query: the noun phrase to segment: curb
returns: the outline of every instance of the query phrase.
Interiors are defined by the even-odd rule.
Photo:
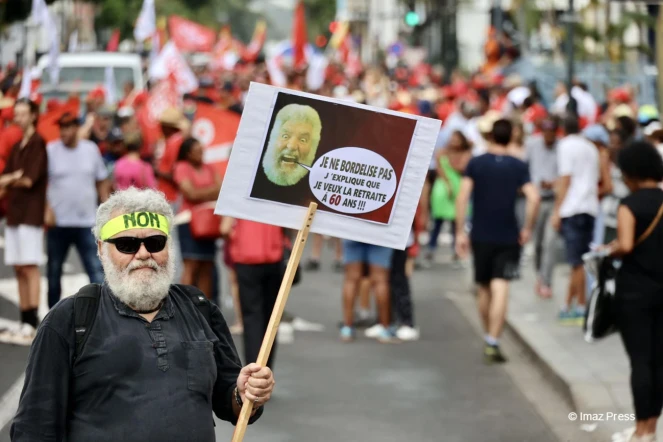
[[[575,397],[572,391],[572,386],[543,358],[509,320],[508,315],[505,324],[505,331],[519,343],[532,361],[543,373],[550,386],[558,391],[569,406],[569,409],[579,412],[581,400]],[[586,434],[597,442],[602,442],[611,441],[613,436],[614,432],[604,425],[598,425],[595,431]]]

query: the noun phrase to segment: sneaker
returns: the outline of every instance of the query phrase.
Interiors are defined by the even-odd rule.
[[[386,329],[380,324],[378,323],[371,327],[366,329],[365,332],[365,336],[368,338],[376,339],[384,333]]]
[[[503,363],[508,362],[506,358],[502,353],[498,345],[493,345],[485,344],[484,349],[484,362],[487,364],[492,364]]]
[[[36,334],[35,328],[28,324],[24,323],[19,326],[19,327],[6,330],[0,334],[0,342],[8,344],[18,345],[23,346],[30,346],[32,343]]]
[[[320,269],[320,265],[319,261],[314,260],[310,259],[312,260],[309,260],[305,268],[308,271],[317,271]]]
[[[382,327],[380,333],[377,337],[378,342],[385,344],[389,344],[401,342],[396,336],[396,332],[392,327],[388,328]]]
[[[575,309],[568,310],[564,309],[559,312],[558,316],[558,320],[562,325],[571,326],[582,326],[584,323],[584,311],[580,311]]]
[[[406,326],[401,326],[396,332],[396,336],[399,340],[406,341],[417,341],[420,337],[420,333],[418,329],[412,327]]]
[[[349,342],[354,341],[355,337],[355,332],[353,328],[348,326],[343,326],[340,331],[340,337],[341,341],[345,342]]]
[[[292,326],[295,331],[305,331],[320,332],[324,331],[324,325],[307,321],[301,318],[297,317],[292,321]]]
[[[292,324],[293,323],[283,322],[279,326],[277,337],[277,342],[280,344],[292,344],[294,341],[294,328]]]

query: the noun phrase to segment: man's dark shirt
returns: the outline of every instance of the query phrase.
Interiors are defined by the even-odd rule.
[[[517,244],[519,239],[519,229],[515,207],[518,190],[530,181],[528,166],[523,161],[508,155],[498,155],[487,153],[471,159],[464,174],[473,180],[472,213],[472,222],[471,239],[476,242],[508,245]]]
[[[189,296],[173,285],[162,308],[150,324],[116,298],[104,284],[97,315],[84,348],[74,364],[75,339],[73,297],[62,300],[49,313],[39,328],[30,353],[24,386],[17,415],[12,424],[10,435],[12,441],[122,442],[169,441],[215,441],[213,411],[220,419],[237,423],[232,408],[234,390],[241,365],[225,320],[217,307],[212,305],[211,328]],[[255,421],[262,412],[260,408],[250,422]]]
[[[257,171],[253,187],[250,194],[251,198],[256,198],[292,205],[308,207],[309,203],[317,201],[310,189],[308,173],[295,184],[290,186],[282,186],[275,184],[267,178],[261,162]]]

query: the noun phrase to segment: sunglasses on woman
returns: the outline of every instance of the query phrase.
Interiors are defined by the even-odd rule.
[[[144,244],[146,249],[149,253],[156,253],[160,252],[165,248],[167,241],[167,236],[163,235],[155,235],[143,238],[131,237],[123,237],[105,240],[105,242],[115,245],[116,249],[121,253],[126,254],[136,254],[140,249],[142,244]]]

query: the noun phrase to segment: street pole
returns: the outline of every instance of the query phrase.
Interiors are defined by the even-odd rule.
[[[658,81],[658,99],[659,109],[663,110],[663,5],[659,5],[658,10],[656,32],[656,62],[658,73],[657,77]]]
[[[502,29],[503,20],[502,13],[502,1],[500,0],[494,0],[493,3],[493,7],[495,11],[495,28],[498,33],[503,30]]]
[[[574,70],[574,33],[575,23],[574,0],[569,0],[568,14],[568,18],[567,26],[568,24],[567,53],[567,66],[568,70],[567,75],[567,85],[569,97],[570,97],[572,86],[573,88]]]

